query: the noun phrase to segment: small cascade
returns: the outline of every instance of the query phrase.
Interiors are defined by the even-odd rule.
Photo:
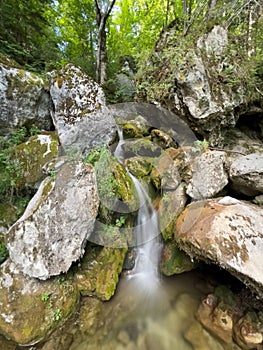
[[[139,201],[139,208],[136,221],[133,228],[134,241],[137,251],[137,255],[134,269],[130,272],[130,277],[138,279],[138,283],[143,284],[146,289],[153,290],[158,284],[159,279],[158,270],[158,265],[161,246],[159,231],[159,225],[158,214],[151,202],[147,189],[147,184],[144,184],[140,181],[126,169],[130,177],[134,184],[135,189],[136,189]],[[120,162],[124,161],[125,157],[122,145],[127,141],[124,140],[122,128],[118,126],[118,130],[119,142],[115,150],[114,155]]]
[[[134,232],[137,251],[137,257],[135,266],[132,272],[132,276],[142,277],[146,284],[151,283],[149,284],[155,283],[158,278],[158,264],[161,245],[159,237],[159,225],[158,214],[152,204],[149,196],[142,183],[135,177],[131,174],[129,174],[136,188],[139,199],[140,206],[134,228]]]
[[[118,144],[114,152],[114,156],[121,162],[123,161],[124,157],[124,153],[122,147],[125,142],[123,135],[123,131],[121,127],[118,125],[117,124],[117,129],[119,140]]]

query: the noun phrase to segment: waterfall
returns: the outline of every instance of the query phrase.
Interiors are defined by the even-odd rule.
[[[153,206],[152,202],[147,190],[148,188],[147,184],[140,181],[126,169],[127,172],[134,184],[135,189],[136,189],[139,201],[139,208],[136,221],[134,224],[133,231],[135,245],[137,254],[134,268],[130,273],[130,277],[137,280],[139,284],[144,284],[144,288],[148,289],[152,291],[158,284],[159,279],[158,268],[159,257],[161,248],[161,244],[159,234],[159,226],[158,213]],[[125,159],[124,152],[122,147],[126,142],[123,137],[123,133],[121,127],[118,127],[119,142],[115,150],[114,155],[121,163]]]

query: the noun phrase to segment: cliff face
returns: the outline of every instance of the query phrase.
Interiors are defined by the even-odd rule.
[[[252,119],[262,117],[263,110],[262,99],[263,81],[258,72],[260,61],[258,56],[251,56],[239,41],[238,36],[234,36],[232,32],[220,25],[215,25],[208,33],[199,35],[191,33],[185,36],[178,34],[174,28],[163,32],[147,64],[138,75],[138,82],[139,88],[138,99],[150,102],[156,102],[169,109],[186,120],[188,124],[197,135],[206,138],[212,146],[223,146],[226,142],[225,132],[234,127],[241,116]]]

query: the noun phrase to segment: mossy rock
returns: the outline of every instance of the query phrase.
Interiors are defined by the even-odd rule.
[[[122,125],[123,134],[125,139],[128,139],[139,138],[143,137],[143,132],[141,128],[139,127],[138,123],[133,123],[129,122]]]
[[[162,253],[162,255],[160,265],[160,270],[164,275],[169,276],[176,274],[180,274],[184,272],[190,271],[197,267],[197,262],[193,262],[189,256],[183,251],[179,249],[175,242],[167,242],[169,243],[165,243]]]
[[[12,262],[8,259],[5,263],[1,265],[0,278],[0,287],[1,312],[0,319],[0,333],[18,343],[22,345],[28,345],[43,339],[50,331],[58,327],[74,310],[79,301],[79,293],[73,280],[70,275],[58,278],[53,278],[47,281],[39,281],[35,279],[30,279],[25,277],[16,271]]]
[[[125,164],[130,172],[132,174],[136,177],[139,178],[143,178],[149,175],[152,169],[152,164],[146,158],[140,157],[133,157],[126,160]]]
[[[78,288],[82,295],[94,295],[103,300],[109,300],[114,294],[119,278],[119,274],[121,273],[127,250],[126,248],[120,249],[96,246],[88,246],[85,254],[80,263],[80,267],[76,273],[75,276],[77,282]]]
[[[52,160],[58,156],[58,138],[55,132],[49,132],[39,135],[32,136],[28,141],[19,145],[15,149],[15,157],[19,163],[20,173],[17,182],[16,186],[19,187],[26,185],[32,185],[41,180],[44,176],[42,169],[44,165]]]
[[[162,148],[156,144],[152,142],[149,138],[145,137],[145,138],[130,140],[130,141],[123,144],[123,150],[127,155],[132,156],[154,157],[159,157],[162,151]]]
[[[101,156],[99,160],[95,164],[96,176],[97,180],[100,199],[102,203],[107,203],[109,208],[110,206],[113,210],[115,204],[123,204],[126,208],[126,212],[134,211],[138,209],[138,200],[136,192],[134,185],[125,168],[122,164],[117,161],[117,159],[112,156],[110,152],[106,150]]]

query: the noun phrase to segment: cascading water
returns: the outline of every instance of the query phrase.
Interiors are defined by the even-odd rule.
[[[137,193],[139,201],[139,208],[136,221],[133,230],[134,240],[137,252],[137,255],[134,269],[131,271],[130,276],[138,281],[138,284],[143,284],[144,289],[148,289],[153,292],[156,286],[157,287],[159,278],[158,271],[158,263],[161,246],[159,235],[159,225],[158,214],[151,202],[147,189],[147,184],[140,181],[126,169],[133,183]],[[123,150],[124,141],[122,128],[118,127],[119,142],[115,150],[114,155],[119,161],[123,161],[125,158]]]

